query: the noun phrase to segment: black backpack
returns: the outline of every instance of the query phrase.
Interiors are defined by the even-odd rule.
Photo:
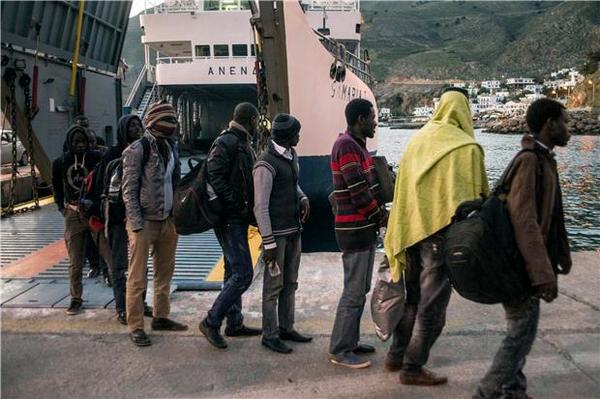
[[[490,196],[460,204],[446,234],[444,249],[444,256],[449,278],[453,287],[461,296],[472,301],[485,304],[506,303],[517,303],[532,294],[530,281],[526,271],[524,262],[517,246],[506,202],[506,196],[509,190],[506,184],[506,179],[517,157],[523,152],[532,150],[521,150],[513,159],[504,172],[495,188]],[[541,184],[540,174],[541,164],[538,157],[538,173],[537,184]]]
[[[200,160],[196,165],[192,165],[193,159],[189,159],[188,164],[191,170],[180,181],[175,189],[173,204],[173,220],[177,233],[181,235],[187,235],[205,232],[216,226],[221,222],[223,209],[220,201],[216,195],[210,191],[207,184],[208,180],[207,175],[207,164],[206,160]]]
[[[82,198],[90,199],[92,204],[89,216],[98,216],[103,222],[108,222],[109,218],[124,220],[125,216],[125,207],[122,196],[122,156],[110,161],[106,164],[103,162],[98,163],[93,171],[93,184],[91,189],[82,194]],[[147,138],[143,137],[140,140],[143,148],[142,169],[149,160],[151,150],[150,143]]]

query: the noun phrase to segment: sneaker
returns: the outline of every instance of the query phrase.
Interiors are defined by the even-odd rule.
[[[393,372],[397,372],[401,370],[403,365],[403,361],[401,360],[396,360],[388,355],[385,357],[384,364],[384,368],[388,371]]]
[[[136,329],[129,334],[131,340],[135,345],[140,347],[149,346],[152,344],[149,338],[146,334],[143,329]]]
[[[263,337],[261,341],[262,345],[275,352],[280,353],[287,354],[292,353],[293,349],[287,345],[279,338],[275,337],[275,338],[266,339],[264,338]]]
[[[153,317],[153,309],[152,307],[148,305],[144,302],[144,316],[147,317]]]
[[[218,328],[211,327],[206,323],[206,319],[203,319],[199,325],[199,329],[201,333],[205,336],[208,342],[216,348],[223,349],[227,348],[227,343],[223,337],[220,333],[220,329]]]
[[[72,299],[69,307],[66,311],[67,315],[75,315],[80,313],[83,306],[82,301],[76,299]]]
[[[188,326],[174,321],[170,319],[166,318],[153,318],[151,325],[152,330],[173,331],[184,331],[188,329]]]
[[[262,329],[248,327],[242,324],[241,326],[237,327],[233,327],[227,326],[225,329],[225,335],[229,337],[239,337],[258,336],[262,334]]]
[[[112,284],[110,279],[109,276],[105,276],[104,275],[103,280],[104,285],[110,288],[112,288]]]
[[[285,331],[287,330],[282,330],[280,329],[279,335],[280,339],[295,342],[302,343],[306,343],[311,342],[313,338],[309,336],[306,336],[301,334],[295,330]]]
[[[405,370],[400,371],[399,379],[401,384],[406,385],[414,385],[429,386],[445,384],[447,383],[447,377],[438,375],[435,373],[423,367],[419,371],[415,372],[408,372]]]
[[[348,352],[343,354],[337,355],[332,355],[329,359],[330,363],[337,365],[354,369],[368,368],[371,364],[370,360],[365,360],[358,356],[352,352]]]
[[[127,325],[126,311],[122,311],[117,313],[117,319],[119,323],[123,325]]]

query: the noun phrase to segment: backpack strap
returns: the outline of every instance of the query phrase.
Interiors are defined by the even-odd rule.
[[[143,149],[142,166],[142,170],[150,158],[151,146],[149,140],[144,136],[140,139]]]
[[[529,152],[533,152],[536,156],[538,160],[538,173],[540,168],[539,161],[539,156],[534,149],[521,149],[512,159],[508,165],[503,172],[501,176],[498,180],[492,192],[493,195],[499,195],[508,193],[509,189],[507,185],[507,179],[509,175],[512,170],[517,159],[522,153]]]

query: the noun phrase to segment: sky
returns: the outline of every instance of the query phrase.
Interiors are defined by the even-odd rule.
[[[143,11],[145,7],[151,7],[159,4],[163,2],[163,0],[133,0],[131,9],[130,13],[130,17],[134,16]]]

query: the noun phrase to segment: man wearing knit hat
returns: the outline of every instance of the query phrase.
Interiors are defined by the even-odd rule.
[[[300,235],[303,225],[309,214],[309,201],[298,185],[298,157],[294,148],[299,143],[300,121],[288,114],[278,114],[273,121],[271,136],[266,150],[258,159],[253,169],[255,202],[254,212],[263,241],[263,257],[265,264],[263,291],[263,333],[262,344],[273,351],[281,353],[291,353],[292,349],[281,340],[297,342],[310,342],[313,338],[302,335],[294,330],[295,296],[301,252],[301,242]]]
[[[174,271],[177,236],[172,220],[173,196],[174,189],[180,176],[180,167],[175,134],[177,127],[176,110],[167,102],[161,101],[151,105],[144,121],[146,129],[143,138],[149,142],[149,152],[144,160],[144,144],[140,138],[123,151],[123,197],[126,210],[127,230],[131,247],[131,255],[126,293],[127,322],[131,339],[136,346],[150,346],[151,342],[144,330],[144,298],[147,285],[147,275],[146,271],[149,250],[152,246],[153,254],[154,311],[151,327],[154,330],[182,331],[188,327],[169,319],[170,306],[169,299],[171,279]]]

